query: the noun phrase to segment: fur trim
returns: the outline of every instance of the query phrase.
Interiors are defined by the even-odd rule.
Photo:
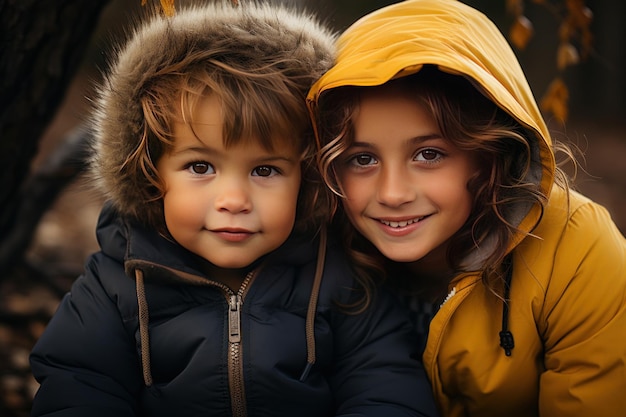
[[[307,94],[308,88],[333,64],[335,35],[306,12],[292,10],[282,6],[245,1],[237,7],[228,2],[192,6],[181,10],[171,18],[154,14],[144,23],[138,25],[132,32],[128,42],[116,50],[109,70],[104,76],[104,80],[98,88],[92,122],[94,155],[92,161],[91,170],[97,185],[120,212],[142,219],[142,208],[146,203],[137,189],[146,186],[126,176],[123,169],[125,161],[137,148],[141,137],[144,118],[139,98],[147,84],[162,67],[171,65],[194,51],[222,48],[239,53],[244,57],[252,60],[266,56],[285,57],[296,61],[300,68],[293,68],[293,74],[310,79],[310,84],[303,85],[303,97]]]

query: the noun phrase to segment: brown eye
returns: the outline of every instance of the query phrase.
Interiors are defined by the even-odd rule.
[[[265,177],[269,177],[278,173],[278,170],[270,166],[261,166],[254,168],[251,175],[256,176]]]
[[[194,162],[189,165],[189,170],[194,174],[202,175],[207,174],[213,173],[212,165],[204,162]]]
[[[365,154],[362,154],[355,156],[354,160],[356,164],[361,165],[367,165],[371,164],[373,160],[372,156]]]
[[[349,155],[346,160],[346,164],[356,169],[367,169],[378,164],[377,159],[372,155],[368,153],[354,153],[356,154]]]
[[[423,149],[416,154],[414,158],[415,161],[426,163],[438,163],[444,158],[444,154],[440,151],[436,149]]]

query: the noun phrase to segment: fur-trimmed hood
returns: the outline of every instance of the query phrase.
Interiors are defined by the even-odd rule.
[[[289,60],[290,74],[297,78],[304,99],[310,86],[333,63],[335,35],[306,12],[293,10],[283,6],[264,4],[253,1],[243,1],[236,7],[229,1],[190,6],[178,11],[172,18],[153,13],[131,31],[127,42],[114,50],[109,69],[104,73],[104,80],[96,89],[95,107],[91,123],[94,151],[90,170],[97,185],[113,203],[118,211],[142,219],[146,199],[141,191],[150,185],[128,175],[124,167],[128,157],[138,150],[145,122],[140,99],[161,68],[168,67],[199,51],[212,50],[223,50],[228,59],[238,59],[253,66],[267,56]]]

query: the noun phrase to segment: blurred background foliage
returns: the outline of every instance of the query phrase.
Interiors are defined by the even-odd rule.
[[[0,416],[27,416],[37,384],[30,375],[28,354],[62,297],[81,270],[84,258],[96,248],[94,229],[102,198],[89,189],[82,175],[85,165],[83,120],[90,108],[91,85],[100,79],[100,71],[106,67],[106,58],[114,43],[147,7],[164,7],[169,13],[196,0],[59,0],[45,2],[34,0],[0,0],[0,107],[0,182],[0,321]],[[464,0],[491,18],[512,43],[555,138],[570,142],[579,148],[582,171],[577,174],[576,187],[608,208],[622,232],[626,231],[626,132],[626,54],[622,51],[626,40],[626,2],[599,0]],[[397,1],[367,0],[292,0],[283,2],[312,10],[338,31],[344,29],[362,15]]]

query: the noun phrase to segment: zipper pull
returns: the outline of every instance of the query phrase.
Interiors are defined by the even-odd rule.
[[[229,327],[229,342],[234,343],[239,343],[241,339],[240,330],[240,319],[241,297],[238,295],[230,295],[229,306],[228,321]]]

